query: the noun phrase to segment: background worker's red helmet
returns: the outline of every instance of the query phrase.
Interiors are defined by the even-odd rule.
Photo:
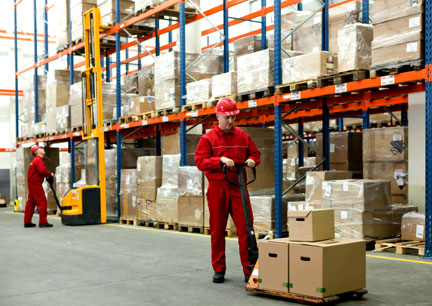
[[[233,99],[229,97],[226,97],[219,100],[216,107],[216,113],[217,113],[229,116],[239,114],[240,111],[238,109],[236,103]]]
[[[37,150],[42,147],[38,146],[40,145],[35,145],[31,147],[31,151],[33,155],[35,155]]]

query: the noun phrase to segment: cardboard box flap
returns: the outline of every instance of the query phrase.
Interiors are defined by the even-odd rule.
[[[311,212],[311,210],[302,210],[304,211],[296,210],[297,211],[290,210],[288,213],[288,218],[307,218]]]
[[[332,247],[336,245],[345,245],[352,244],[360,242],[364,242],[366,241],[362,239],[344,238],[340,238],[336,239],[331,239],[320,241],[311,242],[299,241],[290,241],[290,244],[297,244],[310,246],[324,248],[328,247]]]

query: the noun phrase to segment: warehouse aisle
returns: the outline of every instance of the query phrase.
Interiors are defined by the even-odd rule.
[[[288,305],[287,301],[254,295],[245,292],[243,278],[237,251],[237,241],[233,239],[227,241],[227,260],[228,264],[227,281],[223,284],[218,285],[211,283],[212,270],[210,263],[210,241],[208,236],[184,234],[178,232],[117,225],[109,225],[70,227],[62,226],[58,218],[51,217],[49,221],[54,224],[54,229],[23,229],[22,224],[23,215],[14,213],[9,209],[0,208],[0,306],[92,305],[239,305]],[[364,301],[346,302],[342,305],[430,305],[430,285],[432,281],[432,261],[423,261],[413,256],[396,256],[392,254],[368,254],[412,260],[420,262],[406,262],[373,257],[367,257],[368,293]],[[36,215],[33,221],[39,220]]]

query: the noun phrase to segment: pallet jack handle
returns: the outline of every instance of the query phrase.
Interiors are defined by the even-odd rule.
[[[246,188],[246,186],[250,184],[256,180],[256,168],[253,166],[252,170],[254,178],[248,182],[245,182],[243,172],[244,167],[246,167],[246,163],[235,163],[234,170],[238,176],[238,182],[234,182],[228,179],[227,174],[227,167],[224,163],[223,168],[224,177],[226,181],[239,187],[240,187],[240,190],[245,219],[246,226],[246,230],[248,242],[248,260],[251,264],[251,266],[246,267],[252,272],[255,265],[258,259],[258,250],[256,238],[251,218],[251,214],[249,204]]]
[[[69,210],[72,209],[72,206],[61,206],[57,196],[55,190],[53,186],[53,178],[49,179],[47,177],[47,182],[48,182],[52,191],[57,205],[60,210],[61,211],[65,210]]]

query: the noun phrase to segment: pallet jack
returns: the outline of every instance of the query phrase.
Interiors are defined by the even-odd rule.
[[[106,194],[105,171],[103,111],[102,96],[102,81],[100,51],[100,33],[109,28],[101,25],[101,17],[99,8],[93,8],[83,14],[85,51],[85,59],[86,69],[82,71],[83,81],[83,124],[82,139],[84,143],[85,155],[86,185],[78,188],[73,188],[68,191],[62,199],[61,204],[57,203],[61,212],[61,219],[63,224],[68,225],[77,225],[100,224],[106,223]]]
[[[241,196],[247,230],[248,246],[248,259],[251,264],[251,266],[246,267],[252,272],[246,287],[246,291],[266,295],[275,296],[297,301],[301,303],[307,302],[316,304],[327,303],[334,303],[341,300],[348,299],[361,299],[368,291],[365,289],[361,289],[335,296],[331,296],[322,298],[307,296],[299,294],[259,288],[259,271],[258,248],[255,233],[251,219],[251,214],[249,209],[246,186],[250,184],[256,180],[256,169],[252,167],[253,178],[250,182],[245,182],[243,173],[243,169],[246,167],[246,163],[235,163],[235,167],[234,171],[238,174],[238,183],[228,179],[226,174],[227,170],[226,164],[223,167],[223,172],[226,181],[239,187],[240,187]]]

